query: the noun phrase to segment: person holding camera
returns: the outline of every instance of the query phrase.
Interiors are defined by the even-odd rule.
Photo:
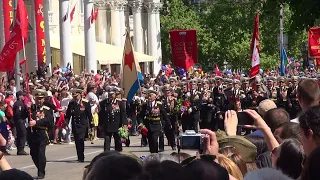
[[[148,130],[148,134],[147,136],[149,143],[149,147],[150,153],[157,153],[164,150],[164,148],[163,127],[167,127],[168,129],[172,129],[171,123],[168,117],[167,113],[165,109],[160,101],[156,101],[157,97],[157,91],[151,90],[149,90],[149,102],[143,105],[141,113],[141,118],[144,119],[145,125]],[[158,141],[159,138],[159,143]]]
[[[17,100],[14,104],[13,107],[13,116],[14,124],[16,128],[17,134],[16,142],[17,150],[17,155],[30,155],[24,150],[27,137],[27,133],[25,124],[26,122],[25,121],[28,116],[26,104],[25,106],[24,101],[24,94],[22,91],[18,91],[16,94]]]
[[[91,111],[91,107],[87,99],[82,99],[82,90],[80,89],[72,89],[71,92],[74,99],[70,102],[69,102],[65,117],[66,125],[68,125],[70,121],[70,119],[72,119],[71,124],[72,128],[72,132],[74,136],[78,160],[80,163],[84,162],[84,144],[85,136],[90,124],[90,128],[94,127],[93,126],[92,121],[93,121],[93,117]]]
[[[47,92],[44,90],[38,89],[40,90],[36,90],[35,96],[36,100],[36,104],[30,105],[29,110],[30,114],[29,115],[29,126],[27,129],[27,139],[30,149],[30,154],[34,163],[38,170],[38,175],[37,179],[42,179],[45,177],[46,157],[45,153],[46,147],[49,143],[47,132],[48,128],[52,126],[54,119],[53,114],[53,110],[49,107],[44,105],[45,97],[47,97]]]

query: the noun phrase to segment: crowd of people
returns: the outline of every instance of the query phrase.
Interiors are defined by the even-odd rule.
[[[62,69],[55,67],[52,76],[31,74],[22,81],[22,90],[17,91],[14,79],[7,82],[3,79],[0,86],[0,144],[2,153],[0,157],[0,179],[14,176],[25,177],[29,175],[10,167],[5,158],[16,145],[18,155],[29,155],[25,150],[26,143],[30,148],[30,154],[38,170],[38,178],[45,178],[46,148],[47,144],[75,144],[79,163],[84,162],[84,142],[87,138],[92,144],[99,138],[104,138],[104,152],[97,156],[85,168],[83,179],[89,180],[108,179],[126,180],[137,179],[195,179],[199,180],[216,179],[299,179],[306,180],[318,178],[317,167],[317,158],[320,154],[320,95],[318,77],[315,72],[294,70],[284,78],[274,71],[264,72],[252,79],[243,74],[229,72],[221,73],[192,71],[187,74],[173,71],[160,73],[156,76],[145,75],[144,83],[132,99],[125,99],[120,75],[99,71],[74,75],[70,69]],[[196,133],[205,134],[197,155],[193,156],[184,152],[185,148],[178,137],[188,130],[192,130]],[[141,146],[149,146],[151,155],[144,157],[138,157],[124,150],[123,145],[130,146],[130,136],[141,136]],[[172,150],[179,150],[169,155],[163,154],[166,139]],[[110,144],[113,136],[116,150],[111,152]]]

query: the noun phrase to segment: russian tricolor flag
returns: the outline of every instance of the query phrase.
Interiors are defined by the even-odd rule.
[[[124,92],[124,98],[126,98],[128,103],[130,103],[133,98],[140,87],[140,86],[144,81],[144,79],[140,69],[139,63],[135,60],[133,47],[128,31],[126,34],[126,38],[124,47],[123,60],[122,83],[122,85]]]

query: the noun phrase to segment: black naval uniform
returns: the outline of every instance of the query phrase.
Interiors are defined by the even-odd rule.
[[[178,118],[176,109],[177,103],[175,99],[176,98],[168,97],[163,97],[163,106],[165,109],[167,113],[169,119],[172,126],[172,128],[168,127],[169,126],[164,127],[164,132],[167,138],[169,143],[173,150],[177,149],[176,148],[175,134],[176,136],[178,133],[178,122],[177,118]]]
[[[203,90],[202,95],[202,97],[207,96],[206,99],[202,99],[202,103],[200,113],[201,122],[200,123],[200,128],[203,129],[209,129],[213,128],[211,126],[212,116],[214,113],[215,107],[213,104],[213,95],[211,91],[209,90]]]
[[[288,107],[290,116],[291,120],[292,119],[296,118],[298,114],[301,110],[298,100],[297,95],[297,86],[295,87],[293,86],[288,89],[287,94],[288,105],[291,104],[292,106],[293,107]]]
[[[141,118],[146,120],[144,121],[145,125],[148,130],[148,134],[147,136],[149,144],[149,147],[150,153],[158,153],[160,148],[162,151],[164,148],[163,130],[163,126],[168,126],[169,128],[173,128],[172,127],[166,112],[161,102],[155,100],[154,104],[154,106],[152,102],[149,102],[143,105],[141,113]],[[158,110],[159,110],[159,112],[155,114],[152,113],[153,109]],[[158,142],[158,137],[159,139],[159,145]]]
[[[283,98],[282,94],[285,93],[287,93],[287,88],[285,87],[279,87],[277,90],[277,106],[278,108],[282,108],[287,110],[287,98]],[[287,94],[286,95],[287,97]]]
[[[127,125],[128,123],[126,116],[126,110],[124,102],[118,99],[111,100],[109,99],[105,99],[107,100],[103,100],[100,104],[99,121],[99,126],[102,126],[104,130],[105,137],[104,146],[104,150],[106,151],[110,151],[110,145],[112,136],[114,137],[115,145],[115,150],[118,151],[122,151],[122,146],[121,137],[119,136],[118,129],[123,125]],[[113,109],[113,105],[118,107],[117,109]]]
[[[13,116],[14,124],[16,128],[17,134],[16,143],[17,149],[17,153],[18,155],[22,154],[26,154],[25,150],[24,152],[25,145],[27,138],[27,132],[25,124],[25,120],[28,116],[27,108],[21,100],[18,100],[14,103],[13,108]]]
[[[214,130],[214,131],[218,129],[224,129],[223,113],[227,110],[227,107],[226,100],[225,96],[223,92],[223,86],[221,85],[219,86],[217,86],[214,88],[212,93],[214,98],[214,104],[216,107],[216,114],[214,115],[212,120],[211,123],[212,130]]]
[[[69,104],[66,113],[66,122],[68,125],[71,117],[72,123],[71,122],[72,128],[72,132],[74,136],[77,153],[79,163],[80,162],[84,162],[84,144],[85,136],[89,126],[89,124],[91,128],[92,124],[91,123],[93,118],[92,116],[91,109],[90,105],[87,100],[83,99],[78,102],[76,100],[72,100]]]
[[[36,125],[32,127],[28,127],[27,130],[27,138],[28,144],[30,148],[30,154],[34,163],[38,170],[38,177],[40,178],[44,178],[45,174],[46,160],[46,154],[45,156],[46,147],[49,143],[49,139],[47,131],[49,127],[51,127],[54,120],[53,115],[53,110],[47,106],[42,105],[44,106],[37,106],[33,108],[32,115],[31,115],[33,120],[36,120]],[[36,116],[37,113],[41,113],[42,115],[41,117],[37,119]]]

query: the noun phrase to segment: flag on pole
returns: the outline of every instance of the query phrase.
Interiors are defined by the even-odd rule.
[[[97,18],[98,14],[98,8],[95,9],[93,6],[91,13],[91,20],[90,21],[92,25],[93,23]]]
[[[216,76],[221,76],[221,73],[217,64],[215,66],[215,72]]]
[[[77,4],[77,0],[75,4],[74,5],[74,6],[71,11],[70,16],[70,24],[73,20],[73,18],[75,11],[76,6]]]
[[[122,85],[124,92],[124,96],[127,100],[130,103],[136,93],[140,87],[140,86],[144,81],[144,79],[140,69],[140,67],[137,60],[135,59],[134,52],[131,40],[129,34],[129,32],[126,33],[126,38],[124,48],[123,58],[122,69]]]
[[[12,31],[8,40],[4,46],[0,54],[0,72],[4,72],[13,70],[15,61],[16,54],[22,49],[23,49],[26,43],[28,35],[28,16],[25,4],[23,0],[18,0],[17,4],[16,17],[14,25]]]
[[[69,17],[70,13],[70,2],[69,2],[67,11],[64,17],[63,18],[64,23]]]
[[[286,65],[288,64],[288,58],[284,47],[282,47],[280,60],[280,72],[281,76],[284,76],[285,74]]]
[[[257,11],[255,18],[254,27],[253,36],[252,34],[251,49],[251,64],[250,77],[253,77],[259,74],[260,66],[260,57],[259,40],[259,14]]]

